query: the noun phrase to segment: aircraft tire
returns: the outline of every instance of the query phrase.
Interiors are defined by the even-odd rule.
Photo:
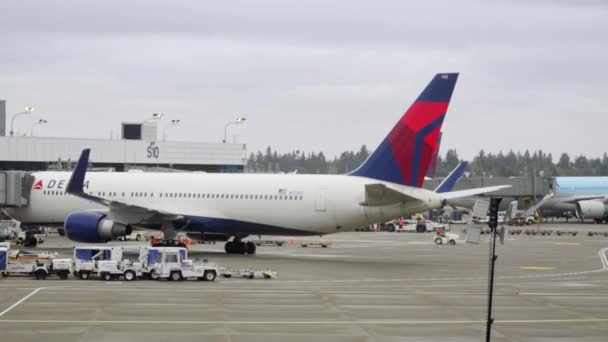
[[[243,242],[237,242],[235,248],[235,253],[238,254],[246,254],[247,252],[247,244]]]
[[[235,243],[231,241],[229,241],[225,243],[225,252],[228,254],[233,254],[235,249]]]
[[[246,246],[247,254],[252,254],[250,255],[256,254],[256,248],[257,250],[256,244],[250,241],[246,243]]]

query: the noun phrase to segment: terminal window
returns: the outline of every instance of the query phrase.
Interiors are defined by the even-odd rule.
[[[132,140],[141,140],[142,138],[142,125],[140,124],[123,124],[122,128],[123,138],[123,139]]]

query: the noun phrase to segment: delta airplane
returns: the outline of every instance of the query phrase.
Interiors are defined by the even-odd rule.
[[[87,172],[90,150],[83,151],[73,172],[48,172],[32,173],[35,178],[29,205],[23,208],[8,208],[4,211],[13,218],[22,222],[37,223],[64,222],[65,233],[71,240],[89,243],[106,242],[116,237],[129,234],[133,227],[164,231],[166,239],[181,231],[211,236],[216,235],[224,237],[226,253],[255,254],[255,244],[241,241],[248,235],[322,235],[350,230],[442,207],[447,200],[495,191],[509,186],[497,186],[457,191],[429,191],[421,187],[438,142],[438,136],[458,77],[457,73],[437,74],[377,148],[359,168],[347,175],[256,174],[162,173],[115,173]]]

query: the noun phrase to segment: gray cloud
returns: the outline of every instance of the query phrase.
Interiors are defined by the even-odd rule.
[[[169,139],[218,141],[223,137],[223,124],[236,115],[247,115],[248,124],[230,129],[252,152],[270,145],[282,151],[294,149],[323,150],[330,155],[365,144],[375,147],[436,71],[458,71],[462,73],[444,127],[443,149],[455,148],[469,158],[482,147],[489,151],[534,149],[579,154],[598,155],[606,150],[602,137],[606,125],[606,87],[608,51],[605,41],[607,7],[603,1],[445,1],[413,3],[398,1],[322,1],[160,2],[148,1],[60,2],[37,1],[0,3],[0,97],[8,100],[8,111],[15,112],[25,103],[34,103],[50,124],[36,131],[41,135],[62,135],[105,138],[118,133],[119,121],[138,121],[159,110],[183,121],[181,127],[170,128]],[[19,130],[29,127],[28,119],[20,119]]]

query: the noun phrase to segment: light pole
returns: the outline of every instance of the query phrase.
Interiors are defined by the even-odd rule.
[[[228,122],[225,126],[224,132],[224,136],[223,143],[226,143],[227,141],[227,130],[230,125],[235,124],[240,124],[245,122],[247,118],[243,117],[238,117],[233,121]]]
[[[30,132],[30,136],[33,136],[33,132],[34,126],[38,124],[42,125],[43,124],[47,124],[48,122],[47,120],[43,119],[39,119],[38,121],[34,122],[31,126]]]
[[[35,110],[33,106],[25,106],[24,111],[20,112],[14,114],[11,121],[11,126],[10,135],[13,136],[14,134],[14,121],[17,116],[24,114],[30,114]]]
[[[180,122],[180,120],[178,119],[174,119],[170,121],[170,123],[164,126],[162,134],[163,141],[167,140],[166,139],[166,130],[171,126],[175,126],[179,124]]]

